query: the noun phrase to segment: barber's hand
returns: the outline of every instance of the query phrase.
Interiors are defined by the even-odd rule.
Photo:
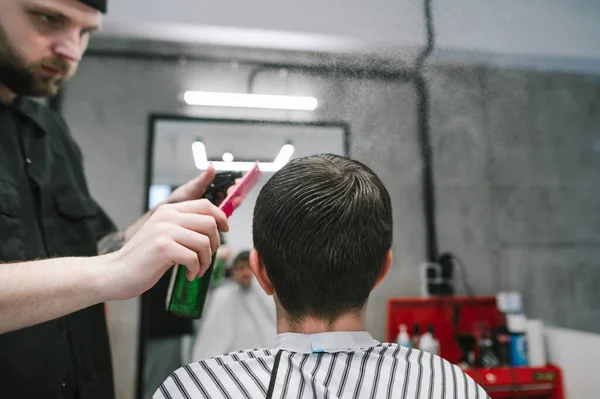
[[[202,198],[203,195],[206,190],[215,177],[215,171],[214,167],[211,163],[206,170],[197,177],[182,185],[173,191],[169,196],[165,202],[166,203],[170,204],[193,200]]]
[[[215,177],[215,171],[214,167],[211,163],[208,168],[200,175],[174,190],[164,203],[175,203],[197,199],[201,198],[208,187]],[[236,179],[236,185],[229,187],[227,191],[229,193],[237,187],[237,182],[242,179]]]
[[[167,204],[174,204],[186,201],[196,200],[201,198],[215,177],[215,171],[214,167],[211,163],[206,170],[197,177],[174,190],[164,203]],[[156,210],[151,210],[127,228],[124,232],[124,237],[126,243],[136,234],[146,221]],[[238,185],[234,185],[228,189],[228,193],[235,189]]]
[[[106,256],[107,263],[106,270],[107,276],[105,289],[111,299],[125,299],[139,295],[152,287],[167,270],[174,264],[186,265],[188,281],[202,275],[210,266],[212,254],[220,246],[219,231],[229,231],[226,215],[206,199],[169,204],[161,205],[156,210],[133,237],[127,243],[122,249]]]

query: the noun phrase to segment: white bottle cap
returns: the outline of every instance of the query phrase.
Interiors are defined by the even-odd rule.
[[[509,332],[514,333],[525,333],[527,330],[527,317],[523,314],[507,314],[507,327]]]
[[[504,313],[522,313],[523,309],[522,302],[522,295],[518,292],[514,291],[512,292],[499,292],[496,297],[497,306],[498,310]]]

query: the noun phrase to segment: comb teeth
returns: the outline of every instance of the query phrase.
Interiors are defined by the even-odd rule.
[[[261,173],[258,167],[259,162],[257,160],[251,170],[245,174],[240,182],[233,192],[223,201],[219,207],[226,215],[229,218],[233,212],[243,201],[249,191],[255,186],[259,179]]]

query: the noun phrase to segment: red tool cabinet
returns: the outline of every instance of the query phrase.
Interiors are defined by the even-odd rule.
[[[387,306],[387,342],[395,342],[401,324],[407,324],[408,332],[412,337],[414,324],[419,324],[423,333],[429,324],[434,328],[435,336],[440,342],[440,355],[452,363],[459,363],[462,353],[455,337],[459,334],[468,334],[484,325],[492,329],[506,324],[504,315],[496,309],[496,297],[444,297],[422,298],[401,298],[389,298]],[[465,371],[485,389],[492,398],[564,399],[561,370],[557,366],[550,365],[546,367],[473,368]]]

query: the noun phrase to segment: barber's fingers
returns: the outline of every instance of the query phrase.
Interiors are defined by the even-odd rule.
[[[188,183],[189,194],[189,199],[197,199],[201,197],[212,182],[215,176],[215,171],[214,167],[211,162],[208,168],[204,172],[194,179]]]
[[[169,223],[197,233],[207,236],[210,241],[210,248],[212,252],[216,252],[220,245],[220,238],[216,221],[212,216],[204,215],[175,212],[170,218]]]
[[[170,250],[170,264],[180,265],[179,267],[186,267],[186,277],[190,282],[197,276],[200,269],[200,262],[198,256],[198,254],[182,245],[176,243],[172,243],[174,244]]]
[[[217,228],[221,231],[227,232],[229,227],[226,215],[221,210],[206,199],[201,199],[199,200],[186,201],[178,203],[162,205],[158,207],[153,216],[153,219],[160,221],[168,222],[172,220],[173,216],[173,212],[178,212],[186,214],[191,214],[204,215],[213,217],[217,224]]]
[[[210,240],[206,235],[200,234],[178,226],[173,226],[171,229],[170,235],[176,243],[194,253],[194,256],[187,254],[188,259],[185,261],[191,264],[183,263],[188,269],[187,275],[190,280],[194,277],[203,275],[210,266],[212,258],[212,254]]]
[[[215,172],[213,165],[211,163],[206,171],[176,189],[170,194],[165,203],[171,204],[174,203],[202,198],[202,196],[214,178]]]
[[[169,197],[167,201],[169,203],[176,203],[184,201],[201,199],[206,190],[212,182],[215,176],[215,171],[213,166],[211,163],[207,170],[195,178],[191,180],[175,190]]]

